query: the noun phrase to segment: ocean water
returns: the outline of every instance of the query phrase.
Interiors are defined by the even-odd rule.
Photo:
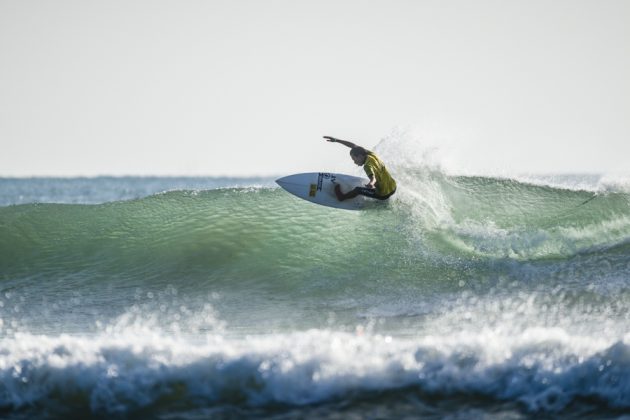
[[[154,178],[0,179],[0,416],[4,418],[154,418],[163,419],[238,418],[316,419],[365,418],[474,418],[497,419],[546,418],[627,418],[630,414],[630,190],[626,183],[595,175],[508,177],[457,176],[436,169],[406,167],[395,170],[400,189],[387,205],[357,212],[324,208],[300,200],[275,186],[272,178]]]

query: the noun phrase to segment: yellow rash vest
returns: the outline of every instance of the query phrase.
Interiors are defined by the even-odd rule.
[[[396,183],[387,170],[383,162],[372,152],[368,152],[364,165],[364,169],[369,178],[373,176],[376,178],[376,191],[379,196],[386,196],[392,193],[396,190]]]

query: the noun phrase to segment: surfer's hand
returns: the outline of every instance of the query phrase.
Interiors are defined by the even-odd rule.
[[[375,189],[375,184],[374,184],[370,182],[371,183],[365,184],[366,187],[371,189]]]
[[[329,136],[323,136],[323,138],[327,140],[329,142],[336,142],[337,140],[336,138]]]

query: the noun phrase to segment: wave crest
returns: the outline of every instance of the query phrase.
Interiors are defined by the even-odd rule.
[[[611,343],[586,340],[557,329],[525,330],[516,336],[505,336],[487,331],[480,334],[461,333],[452,335],[407,339],[378,335],[363,335],[320,330],[239,339],[209,334],[202,342],[133,331],[87,337],[47,337],[23,334],[0,341],[0,405],[11,411],[34,405],[48,407],[50,413],[66,410],[81,410],[95,413],[126,414],[171,406],[180,409],[237,404],[245,408],[310,405],[327,403],[339,398],[360,399],[375,392],[443,399],[466,396],[483,396],[493,401],[512,401],[531,413],[563,413],[576,404],[594,404],[618,410],[630,408],[630,344],[626,341]]]

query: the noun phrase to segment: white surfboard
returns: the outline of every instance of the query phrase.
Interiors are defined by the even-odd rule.
[[[359,210],[365,207],[367,202],[375,201],[360,195],[354,198],[341,201],[337,199],[334,189],[336,184],[340,185],[342,192],[346,193],[358,186],[365,186],[369,181],[368,179],[359,177],[342,174],[326,173],[318,173],[317,172],[296,174],[280,178],[275,182],[293,195],[316,204],[342,209],[353,210]]]

